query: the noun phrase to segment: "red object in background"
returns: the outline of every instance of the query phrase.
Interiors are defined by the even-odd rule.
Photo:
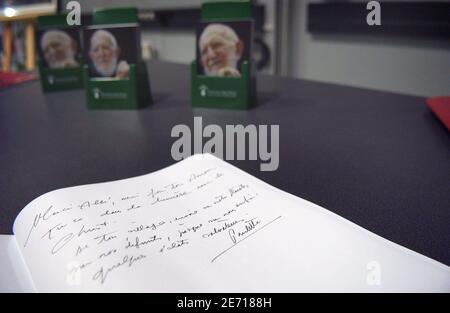
[[[13,85],[25,82],[32,80],[37,79],[37,75],[33,73],[27,73],[7,72],[0,72],[0,89],[3,88]]]
[[[427,100],[427,104],[428,106],[442,123],[446,126],[446,127],[450,132],[450,97],[442,97],[438,98],[431,98]]]

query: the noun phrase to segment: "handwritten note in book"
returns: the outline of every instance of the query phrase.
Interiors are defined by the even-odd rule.
[[[367,280],[367,264],[374,260],[384,264],[384,272],[388,274],[383,291],[412,287],[399,279],[411,271],[420,272],[416,279],[419,284],[434,289],[449,288],[449,272],[447,267],[420,256],[407,254],[403,250],[312,204],[279,191],[215,158],[204,156],[198,159],[192,158],[155,173],[122,181],[64,189],[47,194],[30,203],[15,221],[14,232],[38,291],[106,291],[202,292],[333,291],[375,291]]]

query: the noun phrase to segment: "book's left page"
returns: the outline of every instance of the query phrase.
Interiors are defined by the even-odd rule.
[[[0,235],[0,293],[26,293],[35,292],[32,281],[17,244],[14,235]]]

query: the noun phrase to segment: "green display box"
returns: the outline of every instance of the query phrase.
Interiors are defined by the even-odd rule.
[[[223,109],[236,109],[245,110],[255,105],[257,100],[256,93],[256,80],[253,74],[252,67],[252,60],[242,62],[240,71],[241,77],[214,77],[198,74],[197,61],[191,62],[191,102],[193,107],[199,107]],[[201,16],[203,22],[238,21],[245,21],[252,20],[252,6],[251,1],[218,1],[214,2],[207,2],[202,5]]]
[[[201,13],[201,19],[204,21],[234,20],[245,19],[249,19],[253,17],[253,9],[252,4],[250,0],[230,0],[228,1],[209,1],[202,4]]]
[[[197,65],[195,60],[191,65],[191,89],[192,107],[200,107],[224,109],[242,109],[244,110],[250,108],[252,104],[255,104],[256,100],[255,90],[256,82],[255,78],[251,77],[250,63],[244,61],[241,70],[242,76],[238,78],[234,77],[210,77],[199,75],[197,75]]]
[[[145,62],[139,60],[139,64],[130,64],[129,77],[120,79],[115,78],[107,79],[101,79],[91,78],[89,75],[88,65],[84,65],[83,75],[85,82],[85,95],[88,109],[101,110],[133,110],[143,108],[153,103],[152,98],[149,77]],[[137,8],[111,8],[113,9],[95,10],[93,16],[93,25],[109,25],[114,24],[118,26],[121,24],[138,23],[138,12]]]
[[[44,67],[40,61],[38,61],[38,67],[39,71],[42,90],[46,93],[64,91],[78,89],[82,89],[84,86],[84,78],[82,68],[81,66],[79,67],[67,69],[51,69]]]
[[[84,69],[84,75],[86,83],[85,92],[88,108],[98,110],[105,109],[130,110],[142,108],[152,103],[146,64],[144,63],[137,67],[135,64],[130,65],[130,74],[128,79],[96,80],[90,80],[87,65]]]
[[[37,62],[42,91],[46,93],[80,89],[84,87],[83,61],[81,56],[78,61],[80,65],[75,67],[54,69],[45,66],[44,61],[40,59]],[[37,22],[37,30],[45,32],[47,30],[62,30],[70,28],[67,24],[66,19],[67,14],[54,14],[56,15],[39,16]],[[40,42],[37,42],[37,46],[40,47]],[[40,39],[36,35],[37,40]],[[81,50],[81,46],[77,48]]]

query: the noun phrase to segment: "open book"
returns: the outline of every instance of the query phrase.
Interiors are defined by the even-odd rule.
[[[69,188],[50,192],[34,200],[21,211],[14,224],[14,236],[1,238],[2,262],[0,280],[13,279],[10,275],[19,277],[21,289],[42,292],[249,292],[450,292],[450,271],[449,267],[386,240],[314,204],[279,190],[210,155],[200,155],[189,158],[170,167],[148,175],[119,181]]]

